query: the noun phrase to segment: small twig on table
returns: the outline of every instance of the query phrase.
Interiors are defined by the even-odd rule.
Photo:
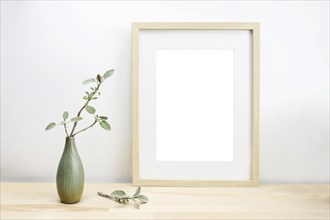
[[[140,203],[146,203],[149,201],[147,197],[143,195],[140,194],[141,188],[140,186],[139,186],[133,196],[127,196],[125,192],[121,190],[117,190],[113,191],[110,195],[105,194],[101,192],[98,192],[98,195],[105,198],[112,200],[120,204],[121,204],[125,205],[129,203],[129,200],[133,200],[134,203],[136,208],[139,209],[140,207]],[[141,202],[137,202],[138,199]]]

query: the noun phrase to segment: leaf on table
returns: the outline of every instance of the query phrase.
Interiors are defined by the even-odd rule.
[[[111,195],[112,196],[119,199],[126,198],[127,198],[127,196],[125,192],[121,190],[116,190],[112,192]]]
[[[150,200],[145,196],[143,195],[140,195],[137,197],[141,202],[146,203]]]
[[[138,188],[137,188],[135,193],[134,193],[133,197],[138,196],[140,194],[141,188],[139,185]]]
[[[139,209],[140,209],[140,205],[135,199],[131,199],[134,201],[135,205],[136,208]]]

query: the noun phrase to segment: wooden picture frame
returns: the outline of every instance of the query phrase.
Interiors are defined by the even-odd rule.
[[[144,186],[257,186],[259,182],[259,23],[224,23],[214,22],[198,23],[194,22],[178,23],[146,22],[148,23],[133,23],[132,28],[132,158],[133,184]],[[183,156],[184,160],[176,159],[171,156],[158,160],[155,155],[159,152],[158,146],[162,145],[159,137],[168,137],[159,132],[165,130],[159,128],[156,121],[166,121],[171,118],[161,118],[163,114],[159,114],[158,97],[162,94],[167,94],[164,89],[160,94],[157,89],[162,86],[160,79],[165,79],[156,74],[159,63],[165,62],[166,67],[168,58],[174,55],[179,58],[186,54],[190,54],[190,48],[193,54],[197,54],[197,60],[205,54],[216,52],[216,56],[223,54],[234,62],[233,69],[235,76],[231,76],[230,71],[226,74],[229,80],[233,80],[232,103],[233,101],[232,114],[229,118],[233,125],[223,131],[232,135],[232,146],[228,152],[232,152],[232,160],[211,159],[206,161]],[[217,125],[200,129],[208,140],[207,130],[216,134],[212,136],[216,142],[223,143],[224,136],[216,131]],[[218,103],[221,109],[228,107],[230,113],[230,104],[221,106],[216,96],[219,93],[206,93],[214,96],[210,103]],[[168,138],[175,144],[177,139],[173,135]],[[188,79],[186,83],[181,83],[183,89],[187,87]],[[240,145],[244,146],[244,153],[240,153]],[[170,52],[166,59],[161,55]],[[213,88],[225,87],[227,83]],[[218,118],[219,115],[215,112],[214,116]],[[190,145],[195,140],[189,140]],[[167,155],[173,155],[170,150]],[[208,113],[201,113],[206,117]],[[240,144],[239,140],[246,140]],[[200,147],[207,149],[207,145]],[[239,67],[246,65],[245,69]],[[234,54],[232,60],[230,54]],[[237,119],[238,115],[243,119]],[[185,126],[184,122],[179,126]],[[174,98],[173,94],[169,99]],[[215,73],[214,77],[219,77]],[[222,95],[227,93],[222,91]],[[163,97],[163,101],[168,99]],[[167,80],[166,83],[172,82]]]

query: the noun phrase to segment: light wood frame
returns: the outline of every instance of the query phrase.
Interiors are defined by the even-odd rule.
[[[229,23],[207,22],[198,23],[194,22],[183,23],[171,22],[173,23],[148,22],[146,23],[133,23],[132,28],[132,159],[133,185],[151,186],[258,186],[259,182],[259,44],[260,38],[259,23]],[[139,32],[142,30],[250,30],[252,33],[252,101],[252,140],[251,179],[245,181],[199,180],[154,180],[140,179],[139,171],[139,131],[138,127],[139,123],[139,114],[138,110],[139,100],[139,87],[138,83],[139,71]]]

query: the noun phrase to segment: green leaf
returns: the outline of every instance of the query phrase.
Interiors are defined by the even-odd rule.
[[[109,123],[103,120],[104,121],[102,121],[99,123],[101,127],[105,129],[106,130],[111,130],[111,127]]]
[[[101,83],[105,80],[104,79],[103,76],[102,76],[98,74],[97,77],[98,82]]]
[[[84,81],[83,80],[83,84],[87,84],[91,83],[96,82],[94,78],[90,78],[92,79],[88,79]]]
[[[96,97],[91,98],[94,100],[98,98]]]
[[[139,185],[138,188],[137,188],[135,193],[134,193],[133,197],[138,196],[140,194],[141,188]]]
[[[99,116],[99,118],[103,120],[107,120],[109,118],[105,116]]]
[[[70,120],[73,122],[79,121],[83,119],[82,117],[74,117]]]
[[[105,79],[106,79],[112,76],[114,72],[114,69],[112,69],[108,71],[103,75],[104,80]]]
[[[120,190],[116,190],[112,192],[111,195],[114,196],[119,195],[122,196],[127,194],[123,191],[121,190]]]
[[[135,205],[136,208],[139,209],[140,209],[140,205],[135,199],[131,199],[134,201]]]
[[[45,130],[46,130],[46,131],[51,129],[55,127],[56,125],[56,123],[52,122],[48,124]]]
[[[83,99],[86,100],[88,99],[88,96],[84,96]]]
[[[68,117],[69,115],[67,111],[66,110],[63,114],[63,116],[64,122]]]
[[[123,198],[127,198],[127,196],[125,192],[121,190],[116,190],[112,192],[111,195],[112,196],[116,198],[122,199]]]
[[[137,197],[141,202],[146,203],[150,200],[145,196],[143,195],[140,195]]]
[[[88,113],[93,114],[94,114],[96,110],[95,109],[94,107],[90,106],[86,106],[86,108],[85,108]]]

